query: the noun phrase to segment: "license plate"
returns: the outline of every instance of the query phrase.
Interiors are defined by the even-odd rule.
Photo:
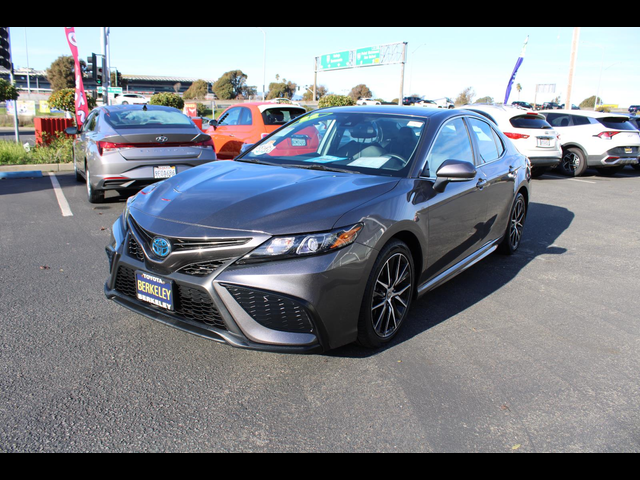
[[[154,179],[165,179],[174,177],[177,173],[176,171],[176,167],[172,166],[162,166],[158,167],[154,167]]]
[[[548,138],[539,138],[538,141],[538,146],[541,147],[551,147],[552,145],[552,139]]]
[[[174,311],[173,282],[142,272],[136,272],[136,287],[138,300],[145,302],[170,311]]]
[[[633,149],[631,148],[625,148],[625,152],[626,154],[630,154],[633,153]]]

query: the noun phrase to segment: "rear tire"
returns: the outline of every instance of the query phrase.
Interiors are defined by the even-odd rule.
[[[575,148],[569,148],[564,151],[562,160],[559,167],[558,167],[563,174],[570,177],[581,177],[586,171],[588,166],[586,158],[582,150]]]
[[[413,259],[410,251],[404,243],[399,241],[394,241],[386,246],[382,251],[375,265],[368,282],[361,310],[358,327],[358,343],[363,347],[373,349],[379,348],[391,342],[397,335],[404,323],[410,310],[414,295],[415,271]]]
[[[104,191],[96,191],[93,187],[90,180],[90,171],[87,163],[85,170],[86,178],[87,194],[89,203],[94,204],[102,203],[104,201],[105,195]]]
[[[517,196],[512,209],[505,237],[499,248],[499,252],[505,255],[514,255],[520,247],[522,241],[527,215],[527,205],[526,200],[523,194],[519,193]]]

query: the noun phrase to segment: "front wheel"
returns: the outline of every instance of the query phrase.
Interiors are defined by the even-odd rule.
[[[415,273],[412,255],[408,248],[403,242],[395,241],[386,246],[381,253],[378,259],[368,282],[359,320],[358,337],[358,343],[365,348],[380,348],[393,340],[399,332],[407,317],[411,306],[414,294]]]

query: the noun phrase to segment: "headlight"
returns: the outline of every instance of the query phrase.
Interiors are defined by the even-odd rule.
[[[126,230],[124,231],[128,230],[128,222],[130,214],[130,207],[131,205],[135,200],[137,196],[138,195],[130,197],[127,201],[123,214],[123,228]]]
[[[351,227],[338,229],[327,233],[312,234],[284,237],[274,237],[266,243],[243,258],[238,263],[242,264],[289,258],[299,258],[307,256],[323,254],[339,250],[353,244],[363,229],[363,224],[358,224]]]

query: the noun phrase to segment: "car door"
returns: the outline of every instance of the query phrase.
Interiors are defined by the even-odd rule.
[[[251,110],[246,107],[233,107],[226,112],[220,119],[214,131],[211,135],[214,142],[215,150],[218,158],[222,160],[232,160],[240,154],[242,147],[250,136],[253,130],[253,116]]]
[[[478,169],[475,178],[470,181],[449,183],[442,193],[438,193],[429,200],[418,214],[418,221],[428,218],[428,266],[426,276],[432,278],[454,266],[479,249],[484,244],[491,228],[486,225],[486,202],[482,192],[487,181],[484,172]],[[475,166],[475,159],[471,140],[468,129],[463,117],[457,117],[445,123],[437,135],[428,155],[423,175],[433,181],[437,178],[437,172],[445,161],[452,160],[468,162]]]
[[[481,119],[471,117],[467,119],[476,154],[476,164],[479,171],[483,173],[485,182],[482,186],[482,200],[486,205],[486,209],[484,222],[489,230],[487,241],[495,240],[502,237],[505,231],[514,198],[515,184],[517,177],[517,158],[510,157],[501,137],[489,123]]]

